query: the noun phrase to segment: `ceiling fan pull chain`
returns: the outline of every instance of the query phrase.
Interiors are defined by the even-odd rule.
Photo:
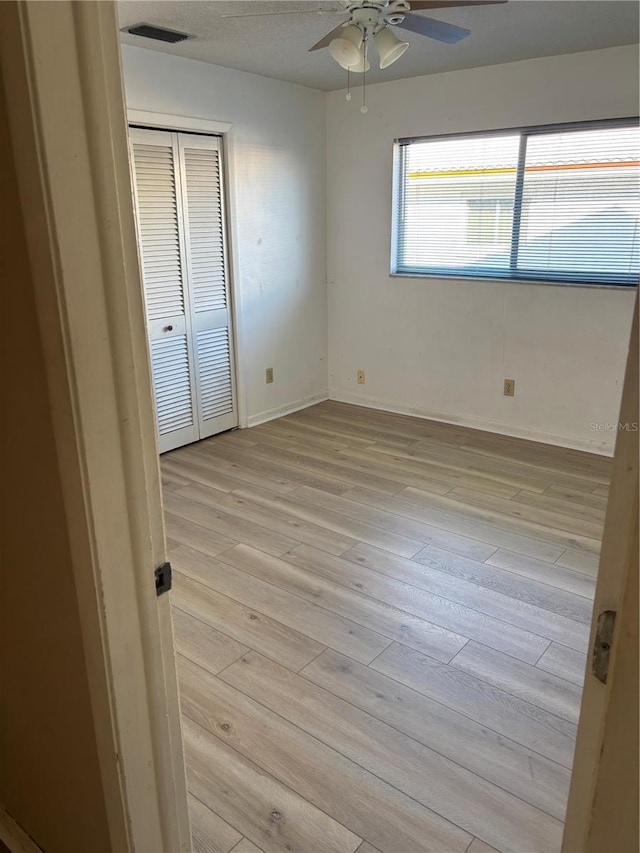
[[[362,48],[363,54],[363,102],[361,107],[360,112],[364,114],[368,112],[368,108],[366,104],[366,79],[367,45],[367,35],[365,35]]]
[[[350,70],[348,66],[347,69],[347,90],[346,99],[347,101],[351,101],[352,97],[350,87]]]

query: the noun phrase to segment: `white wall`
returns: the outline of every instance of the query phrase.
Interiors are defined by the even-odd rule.
[[[396,278],[389,277],[393,139],[398,137],[638,115],[638,48],[624,47],[401,80],[368,87],[369,114],[359,113],[358,96],[346,103],[344,91],[330,93],[327,100],[329,336],[331,398],[426,416],[569,446],[611,452],[614,434],[592,431],[590,424],[617,420],[634,297],[632,292],[505,282]],[[516,397],[503,397],[503,378],[516,379]],[[366,369],[366,386],[356,385],[356,370]]]
[[[327,396],[327,301],[325,257],[329,282],[329,394],[333,398],[421,415],[566,445],[610,452],[615,434],[592,431],[589,424],[616,422],[633,299],[630,292],[504,282],[389,278],[392,144],[396,137],[632,115],[638,112],[638,48],[624,47],[395,81],[368,87],[369,113],[364,115],[339,92],[324,93],[262,77],[124,45],[123,64],[128,107],[232,122],[229,146],[234,227],[235,283],[239,321],[241,415],[250,424]],[[502,397],[505,377],[516,378],[516,398]],[[275,384],[265,385],[265,367],[274,366]],[[358,387],[355,373],[365,368],[368,383]],[[325,175],[327,182],[327,239],[325,245]]]
[[[237,305],[241,415],[252,425],[279,411],[287,411],[327,396],[327,317],[325,259],[325,94],[308,88],[144,49],[122,46],[126,101],[129,108],[231,122],[229,154],[233,208],[236,301]],[[274,367],[275,384],[265,385],[265,367]]]

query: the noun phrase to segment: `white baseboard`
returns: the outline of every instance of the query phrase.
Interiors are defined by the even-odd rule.
[[[504,424],[465,416],[448,416],[404,404],[362,396],[340,390],[330,389],[328,399],[350,404],[456,425],[557,446],[613,457],[614,447],[610,443],[543,432],[538,430],[518,427],[506,426]]]
[[[305,398],[299,399],[288,404],[247,417],[245,426],[249,428],[295,412],[329,399],[328,394],[325,392]]]

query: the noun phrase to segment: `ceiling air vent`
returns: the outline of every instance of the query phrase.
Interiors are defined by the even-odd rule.
[[[124,27],[121,31],[134,35],[161,41],[168,43],[177,43],[193,37],[188,34],[145,23],[141,23],[133,26]]]

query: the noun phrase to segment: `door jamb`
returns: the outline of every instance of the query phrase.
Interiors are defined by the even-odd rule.
[[[99,763],[112,848],[121,851],[189,851],[191,846],[169,596],[156,597],[154,568],[165,561],[165,543],[150,375],[130,183],[117,21],[114,2],[21,3],[0,3],[0,53],[21,203],[23,209],[39,327],[45,359],[58,463],[63,474],[62,485]]]

